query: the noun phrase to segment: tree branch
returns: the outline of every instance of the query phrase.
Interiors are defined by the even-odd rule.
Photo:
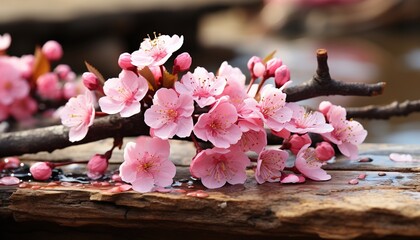
[[[337,95],[368,96],[374,96],[382,94],[386,83],[382,82],[374,84],[356,83],[346,83],[335,80],[330,77],[327,61],[328,57],[326,49],[317,49],[317,60],[318,66],[315,75],[311,79],[304,83],[299,85],[286,88],[284,92],[287,94],[287,102],[294,102],[320,96]]]
[[[394,116],[406,116],[411,113],[416,112],[420,112],[420,100],[415,100],[411,101],[407,100],[401,103],[395,101],[387,105],[380,106],[374,105],[365,106],[363,107],[347,108],[347,118],[355,118],[376,119],[388,119]]]

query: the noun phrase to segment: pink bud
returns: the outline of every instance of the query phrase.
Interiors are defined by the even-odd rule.
[[[21,63],[20,65],[22,73],[22,77],[25,78],[30,78],[31,74],[32,75],[35,59],[33,55],[23,55],[22,57],[21,55],[20,62]]]
[[[247,66],[249,71],[252,72],[252,70],[254,67],[255,63],[260,62],[262,62],[261,58],[257,57],[258,56],[255,56],[251,57],[248,61]]]
[[[257,62],[257,64],[256,62],[252,71],[253,75],[256,77],[262,77],[264,74],[266,70],[266,69],[265,65],[261,62]]]
[[[49,163],[45,162],[37,162],[30,167],[30,171],[32,175],[33,178],[37,180],[46,180],[50,178],[52,173],[52,169]]]
[[[290,72],[287,66],[285,65],[283,65],[281,66],[275,70],[275,75],[274,73],[276,87],[279,88],[284,85],[284,84],[290,80]]]
[[[324,101],[320,103],[319,106],[319,111],[323,113],[325,117],[326,115],[327,117],[327,114],[329,111],[332,105],[332,103],[328,101]]]
[[[90,72],[84,72],[82,75],[82,80],[85,87],[93,91],[98,89],[99,85],[99,81],[95,74],[94,74]]]
[[[275,76],[275,72],[281,65],[282,67],[282,61],[280,59],[274,58],[272,59],[270,59],[267,63],[267,77],[273,77]]]
[[[65,99],[69,99],[78,95],[78,86],[76,82],[66,82],[63,87],[63,95]]]
[[[88,177],[95,180],[96,179],[98,179],[103,176],[108,167],[108,160],[105,156],[105,155],[100,154],[96,154],[90,159],[87,165],[88,174],[87,172]]]
[[[289,139],[290,147],[290,151],[294,154],[296,155],[303,146],[307,144],[312,142],[308,134],[301,135],[295,134],[293,134]]]
[[[4,167],[4,169],[14,169],[19,167],[20,166],[20,162],[19,158],[15,157],[8,157],[3,160],[5,164]]]
[[[75,76],[75,74],[71,69],[69,65],[65,64],[59,64],[54,70],[55,73],[57,73],[58,77],[61,79],[68,81],[74,80]]]
[[[334,149],[330,143],[323,141],[325,142],[318,143],[315,149],[316,154],[317,158],[321,161],[326,161],[331,159],[335,154],[335,153]]]
[[[46,99],[54,100],[58,100],[62,97],[61,86],[57,75],[54,73],[49,72],[42,75],[38,77],[37,82],[37,89],[40,96]]]
[[[119,65],[121,69],[128,70],[134,67],[135,69],[135,67],[131,62],[131,55],[129,53],[125,52],[120,55],[118,61],[118,65]]]
[[[173,72],[175,74],[182,71],[187,71],[189,70],[192,63],[192,59],[190,55],[186,52],[184,52],[177,56],[174,61]]]
[[[42,50],[43,54],[47,57],[47,59],[51,61],[58,60],[62,57],[63,53],[63,50],[61,44],[60,45],[57,41],[51,40],[49,41],[48,41],[43,45]]]

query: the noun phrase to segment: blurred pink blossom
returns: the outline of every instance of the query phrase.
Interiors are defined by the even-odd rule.
[[[223,91],[226,84],[226,79],[222,77],[215,77],[213,73],[210,73],[205,69],[201,67],[197,67],[194,71],[194,73],[188,72],[181,78],[180,82],[175,82],[175,89],[178,93],[183,94],[189,94],[193,96],[193,98],[201,108],[212,104],[216,102],[216,97],[220,95]]]
[[[69,135],[69,141],[73,142],[82,140],[86,135],[88,131],[89,126],[91,126],[95,117],[95,111],[94,107],[93,98],[90,92],[86,91],[85,93],[72,98],[68,101],[64,107],[60,112],[60,116],[62,124],[70,128]]]
[[[169,141],[156,138],[142,136],[137,138],[136,142],[128,142],[124,150],[124,161],[120,166],[120,175],[123,181],[131,183],[134,190],[142,193],[151,191],[155,186],[164,187],[171,185],[176,172],[176,167],[169,159],[170,148]]]
[[[61,59],[61,58],[63,55],[63,50],[61,44],[54,40],[49,40],[51,41],[47,41],[42,47],[42,52],[46,57],[48,60],[53,61]]]
[[[261,184],[265,182],[276,182],[280,181],[281,173],[285,166],[289,154],[283,150],[272,149],[268,149],[262,151],[259,155],[257,162],[257,167],[255,171],[255,177],[258,183]]]
[[[14,101],[26,97],[29,93],[30,88],[28,82],[21,77],[22,73],[17,67],[14,59],[6,56],[1,56],[0,59],[0,100],[0,104],[6,105],[10,105]]]
[[[12,38],[11,40],[11,35],[9,33],[5,33],[2,35],[0,35],[0,52],[5,51],[8,49],[11,44]]]
[[[235,184],[243,184],[247,178],[246,171],[246,167],[251,164],[249,158],[241,151],[233,149],[228,149],[214,148],[204,150],[197,154],[190,166],[190,171],[193,176],[201,179],[202,184],[206,187],[211,189],[223,187],[226,183]]]
[[[192,116],[194,109],[192,96],[183,94],[179,95],[172,89],[160,88],[155,94],[153,100],[153,105],[145,111],[145,123],[153,129],[154,135],[160,138],[165,139],[171,138],[175,135],[182,137],[186,137],[190,135],[193,129],[193,121]]]
[[[157,66],[162,65],[168,60],[172,53],[178,50],[182,46],[183,42],[183,36],[179,37],[178,35],[174,35],[171,37],[167,35],[162,35],[154,38],[153,40],[149,38],[145,38],[141,44],[140,49],[136,51],[131,54],[131,58],[132,64],[139,67],[148,66]]]
[[[148,90],[148,84],[146,79],[140,75],[138,77],[135,73],[125,70],[121,70],[123,71],[119,74],[119,78],[113,78],[109,79],[105,82],[104,89],[105,96],[99,99],[99,104],[103,112],[110,114],[120,113],[121,117],[129,117],[138,113],[141,111],[141,107],[140,102],[144,97]]]
[[[37,81],[37,90],[40,96],[43,98],[51,100],[58,100],[62,98],[63,97],[62,88],[61,84],[57,75],[57,74],[50,72],[48,72],[38,77]]]
[[[38,105],[36,101],[32,98],[30,96],[14,101],[10,106],[9,112],[16,120],[21,121],[26,120],[32,117],[34,113],[38,110]]]

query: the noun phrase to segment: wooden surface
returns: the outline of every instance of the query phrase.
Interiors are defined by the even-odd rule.
[[[222,238],[227,236],[231,239],[262,239],[314,237],[332,239],[351,239],[363,237],[416,238],[420,237],[420,163],[396,163],[387,158],[390,152],[409,153],[420,156],[420,146],[410,146],[375,144],[366,144],[361,147],[361,157],[371,157],[374,161],[366,163],[344,160],[338,157],[337,162],[326,166],[332,177],[332,181],[318,182],[307,181],[303,184],[284,184],[274,183],[258,185],[249,172],[249,178],[244,185],[229,185],[217,190],[205,190],[199,182],[195,182],[190,189],[187,183],[173,189],[183,189],[188,192],[196,191],[202,189],[210,196],[206,198],[191,197],[181,193],[152,193],[142,194],[131,191],[114,194],[106,191],[112,187],[93,187],[89,185],[80,185],[47,187],[44,182],[39,189],[0,186],[0,220],[6,222],[8,227],[7,236],[28,236],[57,233],[54,229],[75,234],[81,239],[88,239],[108,232],[106,239],[122,237],[143,236],[144,239],[158,239],[162,237],[173,239],[197,238],[204,239]],[[52,160],[72,156],[77,160],[87,159],[93,152],[102,152],[110,147],[110,140],[58,151],[51,154],[25,155],[25,160]],[[189,179],[188,164],[194,151],[191,144],[178,141],[171,144],[172,159],[178,166],[176,180]],[[347,184],[349,180],[357,177],[360,173],[366,173],[367,177],[356,185]],[[121,150],[113,155],[113,164],[122,161]],[[386,176],[379,176],[384,171]],[[75,169],[70,166],[67,170]]]

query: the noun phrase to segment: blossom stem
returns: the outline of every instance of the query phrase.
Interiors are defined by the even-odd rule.
[[[197,154],[203,150],[194,134],[191,134],[191,138],[193,142],[196,149],[196,152]]]
[[[247,92],[248,94],[250,90],[256,79],[253,75],[250,80],[250,82],[247,89]]]

